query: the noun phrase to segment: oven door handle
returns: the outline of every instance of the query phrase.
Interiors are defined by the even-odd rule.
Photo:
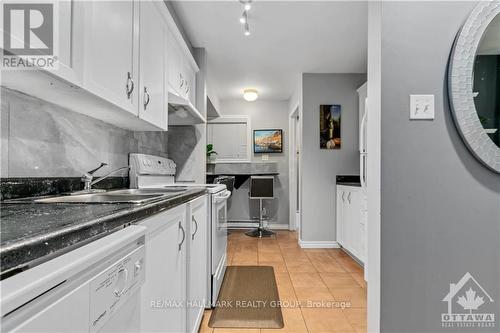
[[[226,190],[224,194],[223,195],[219,195],[215,197],[216,204],[217,203],[219,203],[224,201],[228,199],[231,195],[231,191]]]

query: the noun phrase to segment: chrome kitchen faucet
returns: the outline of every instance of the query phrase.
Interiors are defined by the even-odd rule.
[[[108,165],[107,163],[102,162],[100,166],[83,174],[81,178],[81,180],[84,185],[84,187],[83,191],[74,192],[79,194],[83,192],[88,192],[86,193],[95,192],[102,192],[106,190],[100,190],[92,189],[92,186],[107,178],[113,174],[123,170],[129,170],[130,168],[129,166],[121,167],[117,169],[111,171],[103,176],[100,177],[95,180],[93,174],[100,169]]]

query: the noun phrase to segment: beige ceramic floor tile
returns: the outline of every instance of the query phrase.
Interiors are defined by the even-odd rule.
[[[290,272],[290,277],[294,288],[301,287],[324,287],[326,286],[323,282],[319,274],[317,273],[298,273]]]
[[[286,260],[286,266],[289,272],[302,273],[315,273],[316,271],[315,267],[308,261],[300,260],[301,261],[296,261]]]
[[[355,329],[356,333],[366,333],[367,331],[367,310],[365,309],[357,309],[351,308],[353,309],[346,309],[345,308],[344,313],[347,319],[353,328]]]
[[[350,308],[366,308],[367,304],[367,297],[366,290],[360,287],[356,287],[358,288],[346,289],[347,288],[339,289],[329,288],[334,297],[336,301],[343,302],[350,302]]]
[[[341,249],[327,249],[328,254],[334,258],[337,259],[337,258],[341,258],[348,257],[348,255]]]
[[[260,329],[246,329],[228,328],[215,328],[213,332],[214,333],[260,333]]]
[[[205,310],[203,316],[198,333],[212,333],[213,331],[213,329],[207,326],[210,318],[211,312],[211,310]]]
[[[320,301],[329,302],[333,302],[334,298],[327,287],[294,287],[296,296],[298,301],[305,307],[309,306],[309,302],[322,302]]]
[[[284,328],[280,329],[261,329],[261,332],[272,333],[272,332],[289,333],[306,333],[308,332],[304,321],[302,315],[300,308],[282,308],[282,312],[284,321]]]
[[[338,257],[340,258],[336,258],[337,261],[346,271],[351,272],[363,272],[363,270],[362,266],[361,266],[351,258],[349,257],[342,257],[344,258]]]
[[[348,333],[355,332],[354,330],[343,313],[341,309],[315,308],[302,308],[301,310],[309,333],[327,333],[331,332],[336,333]]]
[[[269,266],[273,267],[275,272],[283,273],[287,273],[288,271],[284,261],[272,261],[260,260],[259,258],[259,262],[258,265],[261,266]]]
[[[360,286],[352,277],[349,273],[319,273],[321,278],[324,282],[330,289],[334,288],[338,289],[343,288],[356,288]]]
[[[312,265],[314,266],[317,272],[331,273],[340,272],[345,272],[344,268],[339,264],[333,258],[329,257],[329,259],[323,260],[311,260]]]
[[[356,280],[361,287],[366,289],[367,287],[367,283],[364,278],[364,273],[360,272],[356,272],[354,273],[350,273],[354,280]]]

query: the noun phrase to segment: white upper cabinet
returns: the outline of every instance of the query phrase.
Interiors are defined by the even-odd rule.
[[[174,94],[176,101],[171,102],[180,109],[187,106],[188,114],[194,114],[195,120],[188,123],[176,123],[180,125],[204,122],[204,118],[199,113],[194,106],[196,99],[195,93],[197,65],[163,1],[143,0],[103,1],[99,0],[89,1],[68,0],[58,2],[59,36],[59,69],[54,71],[41,70],[23,71],[6,71],[2,73],[1,85],[7,87],[123,128],[141,131],[150,131],[167,130],[169,122],[169,92]],[[175,124],[177,118],[173,116],[170,123]],[[179,115],[185,115],[181,109]]]
[[[92,93],[112,103],[133,114],[138,114],[138,96],[137,89],[138,75],[137,46],[138,42],[137,15],[133,16],[135,8],[139,4],[135,1],[85,1],[84,6],[84,59],[83,86]]]
[[[168,34],[168,79],[171,92],[172,92],[181,97],[186,99],[194,105],[196,96],[196,74],[199,70],[194,61],[186,46],[182,45],[183,41],[179,42],[178,38],[175,37],[176,33],[170,30]]]
[[[59,38],[59,69],[52,73],[75,85],[81,85],[82,79],[82,35],[83,31],[82,16],[77,14],[82,11],[83,2],[75,0],[69,1],[61,1],[58,3],[59,19],[59,28],[58,32]]]
[[[167,71],[167,28],[162,15],[162,8],[158,6],[164,6],[162,2],[144,1],[140,1],[140,60],[139,117],[157,126],[161,129],[167,130],[168,120],[168,102]]]

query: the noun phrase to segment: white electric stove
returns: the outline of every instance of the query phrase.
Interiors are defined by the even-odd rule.
[[[231,195],[224,184],[211,184],[175,183],[176,166],[175,162],[169,159],[153,155],[139,154],[129,154],[129,161],[130,169],[129,174],[130,188],[157,188],[174,187],[178,189],[189,189],[189,187],[206,187],[208,194],[208,210],[207,214],[209,223],[208,229],[207,250],[207,263],[209,273],[207,277],[207,300],[211,300],[207,307],[213,307],[217,299],[225,273],[227,264],[227,200]]]

